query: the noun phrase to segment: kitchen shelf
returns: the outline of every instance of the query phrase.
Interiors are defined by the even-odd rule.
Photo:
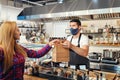
[[[89,46],[109,46],[116,47],[120,47],[120,44],[92,44]]]
[[[115,33],[120,34],[120,32],[108,32],[111,33]]]
[[[87,33],[88,32],[84,33],[80,33],[83,34],[103,34],[104,32],[99,33],[99,32]],[[113,32],[114,33],[120,34],[120,32]],[[108,32],[111,33],[112,33],[112,32]]]
[[[17,27],[20,28],[39,28],[37,27]]]
[[[80,33],[83,34],[101,34],[103,33],[95,32],[91,33],[85,32],[87,33]]]
[[[19,45],[21,45],[27,48],[35,48],[33,49],[37,48],[41,48],[45,46],[47,44],[43,44],[31,43],[22,43]]]

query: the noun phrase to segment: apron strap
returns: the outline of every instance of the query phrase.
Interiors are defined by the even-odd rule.
[[[78,40],[78,45],[76,46],[80,47],[80,43],[81,35],[80,33]],[[71,42],[72,42],[73,36],[72,37],[70,41]]]

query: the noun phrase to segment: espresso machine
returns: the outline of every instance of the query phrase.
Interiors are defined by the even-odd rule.
[[[99,63],[101,60],[101,53],[95,52],[91,52],[90,54],[89,52],[89,56],[88,54],[90,62],[95,62]]]
[[[106,49],[104,49],[103,52],[103,56],[101,62],[103,63],[114,64],[118,64],[119,62],[119,56],[118,51],[114,51]]]

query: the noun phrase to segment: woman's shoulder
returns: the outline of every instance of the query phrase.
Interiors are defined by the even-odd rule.
[[[0,62],[2,58],[3,58],[4,54],[3,48],[2,50],[0,47],[0,59],[1,57]]]
[[[3,60],[4,56],[4,52],[2,47],[0,45],[0,61]]]
[[[3,48],[0,44],[0,54],[4,53],[3,52]]]

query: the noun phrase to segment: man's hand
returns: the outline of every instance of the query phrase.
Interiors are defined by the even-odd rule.
[[[70,41],[67,40],[62,43],[62,44],[64,48],[71,48],[71,44]]]

